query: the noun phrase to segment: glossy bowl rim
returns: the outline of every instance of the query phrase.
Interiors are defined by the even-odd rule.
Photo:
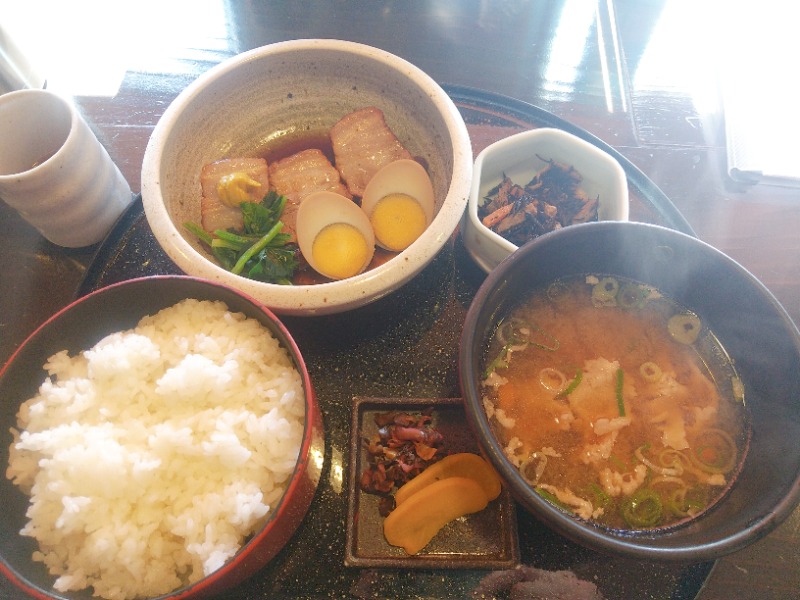
[[[239,289],[263,302],[277,313],[298,316],[324,315],[347,311],[381,298],[400,287],[425,267],[445,245],[457,228],[468,202],[472,170],[472,147],[466,124],[454,103],[441,86],[415,65],[389,52],[360,43],[330,39],[301,39],[274,43],[243,52],[216,65],[196,79],[175,98],[158,121],[145,149],[141,181],[141,191],[145,215],[157,241],[173,261],[188,274],[219,281]],[[421,237],[399,255],[379,266],[349,279],[313,285],[285,286],[255,281],[233,275],[197,251],[175,226],[161,196],[160,183],[160,168],[165,141],[179,122],[183,111],[191,108],[196,96],[225,76],[245,64],[262,59],[271,59],[297,52],[315,52],[321,55],[336,52],[381,64],[409,79],[435,107],[449,134],[453,167],[446,196],[433,220]]]
[[[313,467],[309,462],[313,446],[323,444],[324,433],[321,413],[305,360],[295,340],[279,317],[266,305],[238,289],[225,284],[190,275],[165,274],[138,277],[114,283],[95,290],[71,301],[48,318],[26,337],[0,369],[1,381],[28,346],[69,315],[77,306],[94,301],[104,295],[140,285],[160,285],[160,281],[180,285],[184,282],[217,289],[237,296],[270,321],[281,338],[279,342],[289,354],[300,375],[304,394],[305,417],[301,444],[293,472],[280,499],[271,508],[271,512],[267,519],[251,537],[245,541],[236,553],[217,570],[197,581],[156,597],[151,600],[176,600],[200,597],[220,591],[251,576],[255,564],[259,569],[270,562],[281,548],[260,549],[259,545],[277,525],[281,517],[288,514],[289,519],[298,508],[292,501],[309,479],[314,487],[309,497],[300,499],[303,503],[300,520],[294,525],[284,520],[291,528],[289,539],[294,534],[307,511],[318,482],[318,475],[312,475]],[[68,597],[57,591],[44,589],[24,576],[4,556],[0,556],[0,573],[22,591],[41,600],[62,600]],[[242,569],[242,562],[246,567],[241,575],[236,571]]]

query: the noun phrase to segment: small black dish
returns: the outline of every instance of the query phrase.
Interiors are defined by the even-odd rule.
[[[449,452],[477,452],[478,446],[466,420],[461,398],[429,398],[413,399],[356,397],[354,401],[353,421],[350,450],[349,499],[345,564],[352,567],[423,569],[511,569],[519,564],[520,555],[515,507],[507,488],[502,490],[500,496],[482,511],[463,517],[446,525],[421,552],[413,556],[406,554],[403,549],[389,545],[383,535],[383,518],[379,513],[379,497],[360,490],[359,478],[368,461],[361,439],[372,436],[378,430],[374,418],[376,414],[394,411],[417,413],[427,408],[432,408],[433,424],[444,437]]]

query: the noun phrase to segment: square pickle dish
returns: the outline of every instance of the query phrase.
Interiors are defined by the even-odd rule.
[[[375,414],[393,411],[416,413],[432,407],[433,426],[443,435],[448,453],[465,452],[478,453],[478,446],[466,419],[461,398],[426,398],[416,399],[355,397],[350,449],[349,496],[345,566],[366,567],[445,569],[508,569],[519,565],[520,555],[515,506],[511,496],[504,486],[499,497],[480,512],[465,516],[448,523],[425,548],[415,555],[409,555],[401,548],[389,545],[383,535],[383,519],[379,512],[379,496],[361,491],[359,477],[369,462],[362,440],[376,434]]]

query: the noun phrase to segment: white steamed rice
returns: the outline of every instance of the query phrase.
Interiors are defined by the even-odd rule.
[[[132,330],[109,335],[91,349],[71,358],[65,350],[50,357],[45,367],[49,374],[36,395],[20,407],[7,476],[31,496],[27,523],[20,533],[37,539],[40,551],[33,553],[57,578],[53,587],[61,592],[93,587],[95,595],[113,600],[156,596],[202,578],[222,566],[265,519],[280,498],[295,467],[303,434],[305,411],[301,379],[288,353],[258,321],[228,311],[223,302],[187,300],[145,318]]]

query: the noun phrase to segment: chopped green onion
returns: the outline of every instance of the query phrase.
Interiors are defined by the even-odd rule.
[[[592,287],[592,301],[595,306],[615,306],[617,294],[620,288],[618,280],[612,277],[605,277]]]
[[[560,347],[560,342],[541,328],[518,319],[510,319],[501,323],[498,327],[495,334],[498,341],[504,344],[498,355],[487,366],[483,374],[484,379],[498,368],[508,368],[508,356],[511,350],[518,346],[522,349],[528,346],[533,346],[548,351],[554,352]],[[540,333],[547,343],[532,341],[532,331]]]
[[[666,508],[679,517],[693,516],[706,507],[706,502],[703,498],[699,497],[701,494],[697,488],[688,489],[682,486],[670,492],[666,499]]]
[[[542,335],[547,341],[551,345],[541,342],[536,342],[529,338],[528,343],[534,346],[547,351],[555,352],[560,346],[560,342],[554,337],[547,332],[535,325],[531,328],[542,334]]]
[[[618,410],[620,416],[625,416],[625,410],[623,394],[624,372],[622,368],[618,368],[616,372],[616,378],[615,391]]]
[[[620,288],[616,297],[617,305],[624,309],[630,309],[641,308],[645,303],[646,299],[650,291],[646,288],[634,283],[627,283]]]
[[[503,320],[499,325],[495,334],[496,338],[504,345],[519,344],[526,340],[521,336],[521,330],[527,326],[527,324],[521,320],[512,318],[513,319]]]
[[[701,326],[701,321],[695,314],[688,313],[674,315],[670,318],[667,324],[668,330],[673,339],[682,344],[690,345],[695,342],[700,332]]]
[[[694,465],[705,472],[714,474],[719,473],[723,474],[732,470],[735,466],[737,455],[736,443],[728,433],[720,429],[712,428],[704,431],[701,439],[694,441],[690,457]]]
[[[641,488],[632,495],[622,500],[620,511],[627,524],[633,527],[652,527],[658,524],[661,520],[663,513],[663,508],[661,498],[659,494],[653,490],[648,488]]]
[[[595,483],[590,484],[590,489],[593,494],[595,498],[595,504],[601,508],[605,510],[609,508],[613,503],[612,499],[600,486]]]
[[[545,367],[539,371],[539,382],[546,390],[559,392],[555,396],[559,398],[560,391],[565,387],[566,381],[566,377],[560,370],[550,367]]]
[[[485,379],[494,371],[499,368],[508,368],[508,362],[506,359],[508,352],[510,346],[506,344],[500,352],[488,365],[484,371],[483,378]]]
[[[560,343],[557,339],[539,327],[534,324],[528,323],[519,319],[511,319],[503,322],[498,328],[497,333],[498,339],[503,343],[514,345],[532,345],[541,349],[549,351],[554,351],[558,350]],[[535,331],[540,334],[544,341],[537,341],[533,340]]]
[[[582,380],[583,372],[580,368],[576,370],[576,374],[574,378],[565,389],[560,392],[556,395],[556,398],[562,398],[567,396],[573,392],[578,386]]]
[[[566,510],[570,510],[569,507],[559,500],[555,495],[540,487],[535,487],[534,491],[543,498],[552,504],[562,509]]]
[[[549,286],[547,290],[547,295],[550,300],[557,302],[563,300],[569,288],[564,283],[560,281],[556,281]]]
[[[660,368],[656,363],[648,361],[640,365],[639,371],[644,380],[650,383],[655,383],[661,380],[662,376],[662,372]]]

